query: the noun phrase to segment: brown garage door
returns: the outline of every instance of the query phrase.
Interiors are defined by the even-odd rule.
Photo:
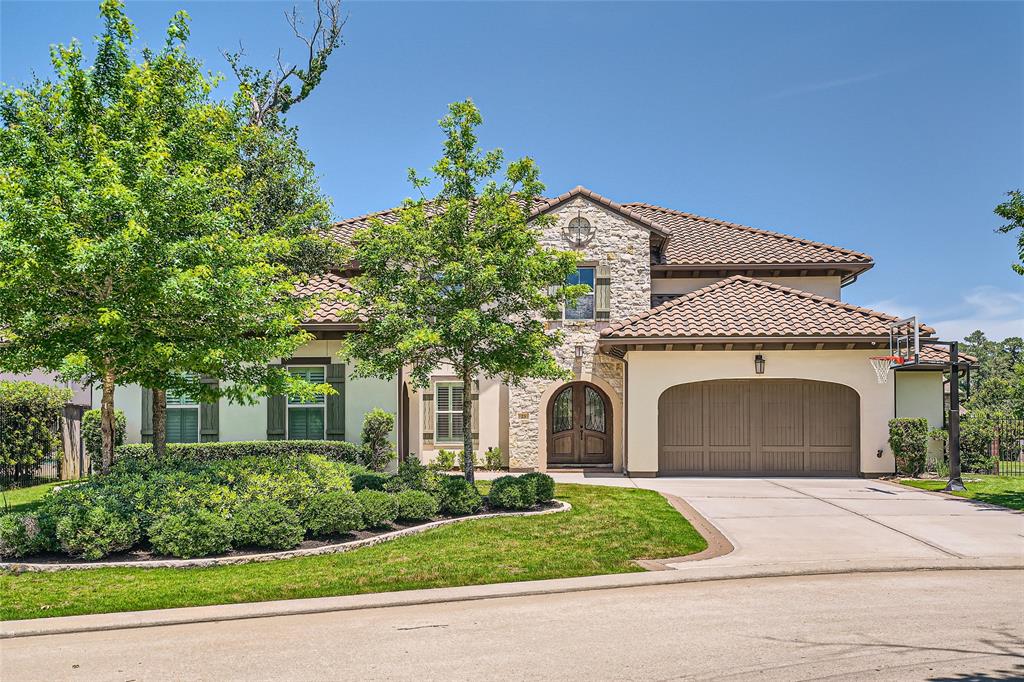
[[[767,380],[722,380],[678,385],[665,391],[659,401],[659,473],[665,475],[739,475],[822,476],[855,475],[859,472],[858,440],[859,424],[859,401],[855,390],[842,385],[817,381]]]

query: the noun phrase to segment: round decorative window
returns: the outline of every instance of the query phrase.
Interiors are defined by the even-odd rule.
[[[570,220],[565,230],[565,235],[566,239],[576,246],[581,246],[589,241],[593,236],[595,232],[595,228],[591,225],[587,219],[580,216],[578,216]]]

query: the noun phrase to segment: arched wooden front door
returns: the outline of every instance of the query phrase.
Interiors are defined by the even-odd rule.
[[[612,465],[611,434],[611,407],[609,399],[598,387],[586,382],[573,382],[557,390],[551,399],[548,408],[548,463],[549,467],[587,465],[591,466]]]

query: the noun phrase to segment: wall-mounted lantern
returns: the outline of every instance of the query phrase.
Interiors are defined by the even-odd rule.
[[[761,354],[757,354],[754,359],[755,373],[759,375],[764,374],[765,368],[765,357]]]
[[[578,360],[582,360],[585,354],[585,345],[575,345],[575,358]]]

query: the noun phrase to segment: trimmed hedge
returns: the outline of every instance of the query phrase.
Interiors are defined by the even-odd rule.
[[[226,552],[231,547],[233,531],[231,522],[219,515],[203,509],[190,509],[160,517],[149,528],[147,532],[153,549],[156,553],[185,559],[204,556]]]
[[[351,476],[352,487],[355,492],[359,492],[363,490],[383,491],[390,480],[390,476],[382,473],[368,472],[370,473],[359,473]]]
[[[355,494],[347,491],[333,491],[316,496],[307,503],[302,519],[304,525],[311,535],[320,537],[332,535],[339,535],[363,528],[364,524],[362,508]]]
[[[419,490],[404,490],[394,495],[398,508],[397,519],[401,521],[425,521],[437,516],[439,509],[439,504],[436,498],[426,492]]]
[[[252,456],[279,457],[291,454],[314,454],[323,456],[329,459],[355,464],[363,455],[363,448],[353,443],[341,441],[295,440],[293,441],[251,441],[196,443],[172,443],[167,445],[167,453],[169,458],[205,461],[224,459],[235,459]],[[151,444],[131,444],[118,447],[115,451],[115,458],[130,458],[148,459],[154,457]]]
[[[239,547],[254,547],[284,550],[293,548],[302,542],[305,532],[296,512],[276,501],[260,501],[239,505],[233,517],[234,525],[234,544]]]
[[[540,472],[532,472],[523,475],[519,478],[526,480],[532,481],[535,489],[535,499],[537,503],[549,502],[554,498],[555,492],[555,480],[550,476]]]
[[[483,505],[483,499],[476,487],[464,478],[460,476],[440,475],[437,480],[437,496],[440,506],[440,511],[446,515],[461,516],[477,513]]]
[[[361,509],[364,522],[367,528],[380,528],[388,526],[397,519],[399,509],[395,496],[384,492],[372,490],[363,490],[355,494]]]
[[[492,483],[488,497],[488,501],[491,507],[502,509],[520,510],[529,508],[535,505],[537,496],[536,485],[533,481],[524,477],[508,476],[503,476],[495,479]]]
[[[34,553],[39,549],[39,536],[40,532],[38,520],[33,514],[6,513],[0,516],[0,558],[17,558]]]

